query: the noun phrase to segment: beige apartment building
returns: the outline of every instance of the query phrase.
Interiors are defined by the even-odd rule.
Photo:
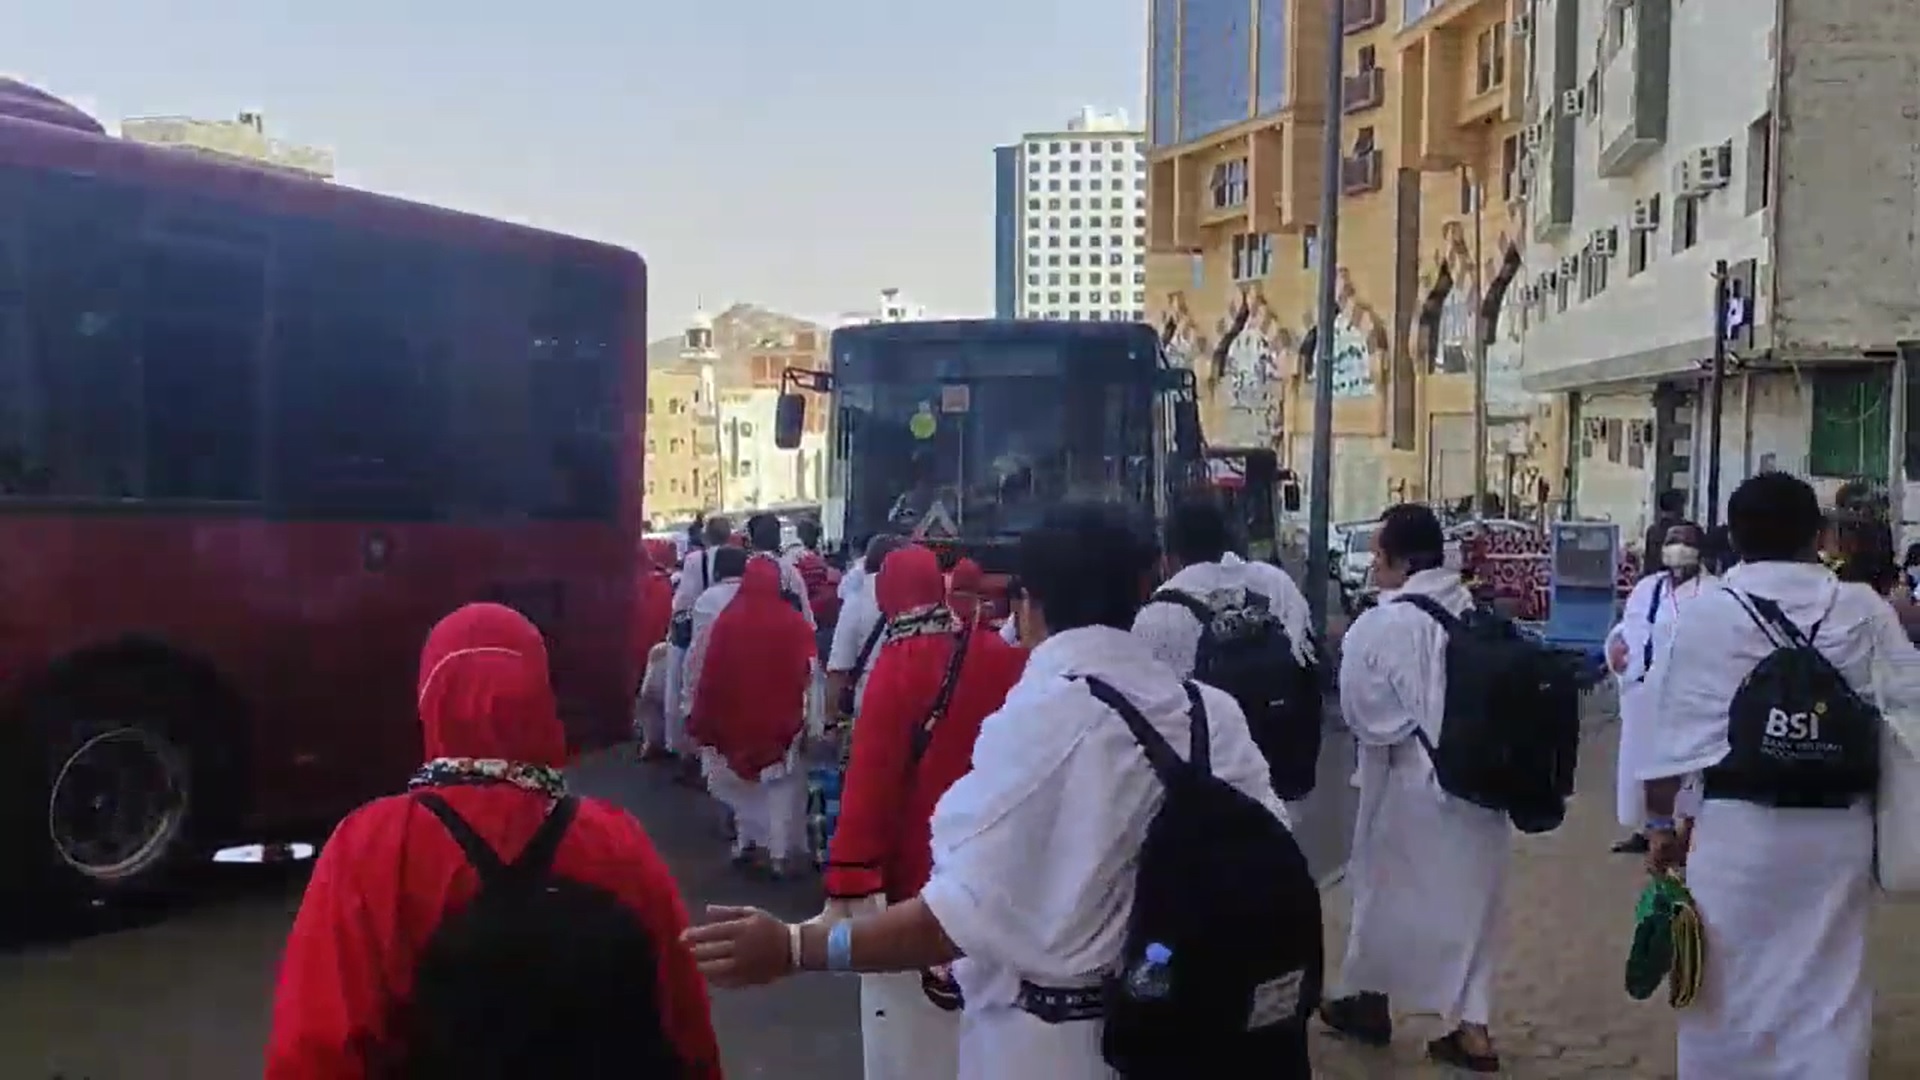
[[[1485,327],[1489,402],[1488,488],[1500,501],[1525,507],[1556,496],[1562,439],[1548,398],[1521,390],[1518,310],[1502,301],[1520,271],[1527,177],[1521,155],[1526,28],[1512,25],[1509,0],[1346,0],[1338,9],[1347,43],[1339,108],[1343,118],[1337,315],[1333,324],[1334,466],[1332,501],[1336,520],[1371,516],[1393,501],[1459,502],[1471,496],[1474,329]],[[1196,372],[1209,439],[1216,445],[1269,446],[1304,477],[1311,446],[1322,146],[1325,138],[1325,8],[1271,0],[1154,0],[1151,12],[1148,204],[1148,319],[1161,328],[1171,354]]]

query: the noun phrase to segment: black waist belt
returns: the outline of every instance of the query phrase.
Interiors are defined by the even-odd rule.
[[[1099,1019],[1104,1013],[1102,988],[1097,985],[1069,988],[1043,987],[1022,979],[1016,999],[1016,1006],[1046,1023],[1056,1024]]]

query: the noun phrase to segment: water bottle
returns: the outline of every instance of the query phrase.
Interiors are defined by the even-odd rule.
[[[1161,1001],[1170,997],[1172,989],[1170,962],[1172,958],[1171,949],[1158,942],[1147,945],[1143,958],[1128,975],[1126,985],[1129,996],[1138,1001]]]

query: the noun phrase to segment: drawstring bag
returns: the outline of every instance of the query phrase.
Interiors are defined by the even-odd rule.
[[[1695,901],[1678,875],[1671,873],[1655,876],[1644,889],[1636,907],[1634,935],[1626,963],[1625,990],[1635,1000],[1648,1000],[1663,981],[1668,984],[1670,1005],[1675,1008],[1685,1008],[1693,1002],[1698,993],[1704,973],[1706,947],[1703,927]]]

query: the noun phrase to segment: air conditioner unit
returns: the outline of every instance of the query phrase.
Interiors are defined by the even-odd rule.
[[[1543,289],[1548,292],[1557,290],[1559,283],[1559,275],[1557,269],[1543,274],[1541,279]]]
[[[1539,149],[1545,138],[1544,124],[1534,123],[1526,126],[1522,132],[1522,144],[1525,149],[1530,151]]]
[[[1511,36],[1515,39],[1522,41],[1529,39],[1533,31],[1533,21],[1531,12],[1523,11],[1514,16],[1511,26]]]
[[[1658,204],[1654,199],[1641,199],[1635,201],[1632,212],[1631,225],[1632,230],[1638,232],[1656,231],[1659,225]]]
[[[1530,171],[1522,171],[1515,178],[1513,189],[1513,201],[1523,201],[1528,199],[1532,196],[1534,179]]]
[[[1537,155],[1529,153],[1522,155],[1516,163],[1515,171],[1517,176],[1525,178],[1530,178],[1536,175],[1539,167]]]
[[[1562,92],[1561,98],[1561,115],[1567,118],[1578,118],[1584,115],[1587,106],[1585,88],[1576,88]]]
[[[1693,167],[1693,177],[1696,190],[1703,191],[1718,190],[1727,186],[1732,180],[1732,150],[1730,142],[1701,149],[1695,152]]]
[[[1673,190],[1677,195],[1684,196],[1696,193],[1693,163],[1691,159],[1683,157],[1673,165]]]
[[[1593,256],[1601,258],[1611,258],[1617,254],[1618,244],[1618,233],[1616,228],[1609,227],[1594,230],[1591,236],[1591,250]]]
[[[1562,277],[1570,279],[1577,278],[1579,273],[1581,258],[1578,254],[1563,257],[1560,261],[1560,270]]]

